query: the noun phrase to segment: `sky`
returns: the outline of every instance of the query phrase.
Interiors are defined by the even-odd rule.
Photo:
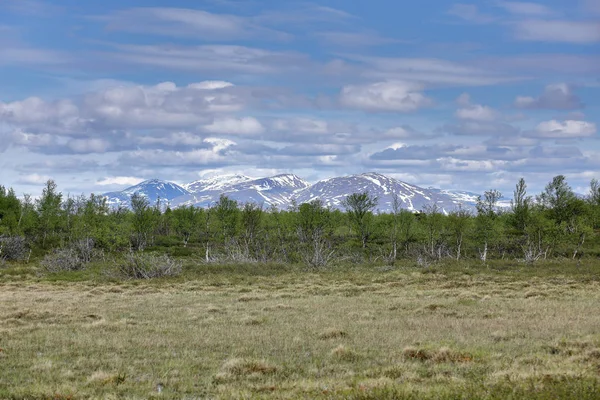
[[[106,0],[99,2],[72,0],[0,0],[0,185],[37,196],[48,178],[55,180],[63,193],[98,193],[121,189],[152,177],[182,183],[222,174],[240,173],[256,178],[292,172],[312,182],[331,177],[374,171],[424,187],[476,191],[498,189],[510,198],[518,178],[524,177],[532,194],[540,191],[555,175],[564,174],[575,191],[585,193],[591,179],[600,177],[600,0],[547,0],[543,2],[423,0],[419,1],[367,0],[276,1],[272,0]]]

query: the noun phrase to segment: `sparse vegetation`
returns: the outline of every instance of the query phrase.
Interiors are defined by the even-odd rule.
[[[309,274],[302,266],[274,265],[260,269],[255,264],[222,266],[187,260],[180,276],[150,280],[117,280],[105,274],[102,266],[92,262],[83,270],[39,275],[39,265],[11,263],[0,272],[0,398],[195,398],[342,398],[373,399],[421,398],[438,399],[563,398],[594,399],[600,387],[597,371],[600,366],[599,305],[600,267],[596,262],[567,260],[527,265],[517,262],[490,261],[486,267],[476,261],[436,264],[427,269],[400,262],[395,269],[382,271],[370,266],[343,266]]]

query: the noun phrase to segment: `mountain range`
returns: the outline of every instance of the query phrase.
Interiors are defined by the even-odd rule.
[[[136,193],[146,197],[151,204],[155,204],[158,200],[173,207],[187,206],[208,207],[216,203],[222,194],[240,203],[254,203],[261,204],[266,208],[273,206],[279,209],[286,209],[294,203],[299,204],[319,199],[327,206],[336,209],[343,209],[343,201],[348,195],[367,191],[370,195],[378,197],[377,212],[391,212],[394,194],[398,195],[401,208],[413,211],[422,210],[425,206],[435,204],[446,213],[461,207],[473,209],[479,195],[471,192],[447,190],[432,188],[424,188],[376,173],[363,174],[331,178],[311,184],[292,173],[257,179],[241,175],[227,175],[204,179],[182,185],[155,179],[146,181],[121,191],[103,194],[111,207],[130,207],[130,199]],[[507,205],[506,199],[498,205]]]

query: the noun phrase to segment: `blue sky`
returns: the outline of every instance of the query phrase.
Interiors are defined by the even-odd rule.
[[[46,179],[53,178],[66,193],[113,191],[152,177],[185,183],[216,174],[242,173],[255,177],[292,172],[312,181],[339,175],[376,171],[419,185],[478,191],[495,188],[510,196],[518,177],[525,177],[532,192],[540,191],[553,176],[564,173],[575,190],[585,192],[591,178],[600,178],[600,147],[597,139],[600,116],[600,0],[525,2],[493,0],[463,2],[424,0],[419,2],[379,1],[241,1],[227,0],[185,1],[131,0],[92,2],[69,0],[0,0],[0,184],[37,195]]]

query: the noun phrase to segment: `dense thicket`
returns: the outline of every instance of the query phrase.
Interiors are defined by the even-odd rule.
[[[399,259],[412,259],[424,264],[446,258],[476,258],[484,262],[492,258],[515,258],[530,262],[552,257],[567,257],[598,256],[600,252],[598,229],[600,225],[600,184],[595,179],[591,182],[589,194],[585,199],[575,195],[562,174],[549,182],[544,191],[534,198],[528,195],[525,181],[521,179],[516,185],[510,210],[497,207],[501,194],[494,189],[480,197],[475,210],[460,208],[446,213],[433,204],[415,213],[400,209],[399,199],[394,200],[391,213],[374,214],[378,201],[367,193],[350,194],[343,203],[345,211],[327,209],[320,201],[291,206],[288,210],[267,209],[255,204],[239,204],[223,195],[211,208],[183,207],[172,210],[159,202],[151,205],[143,196],[133,195],[130,209],[110,209],[102,196],[65,197],[52,181],[48,181],[40,198],[34,201],[29,195],[19,199],[13,190],[0,186],[0,261],[20,260],[45,256],[47,260],[69,260],[71,269],[80,268],[98,252],[105,254],[139,251],[160,251],[177,256],[194,256],[210,262],[222,261],[303,263],[313,268],[323,267],[332,262],[359,262],[379,260],[392,264]]]

